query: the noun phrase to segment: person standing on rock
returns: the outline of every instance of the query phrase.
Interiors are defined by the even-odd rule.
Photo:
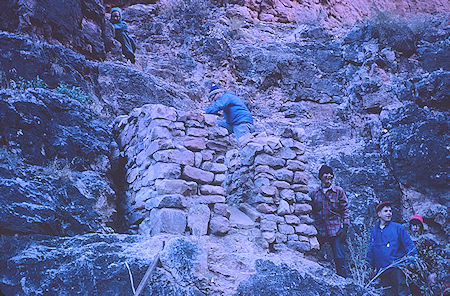
[[[386,295],[393,296],[403,296],[410,295],[409,289],[406,283],[406,276],[400,268],[410,262],[409,257],[417,256],[417,252],[413,242],[406,229],[400,224],[391,221],[392,217],[391,201],[385,201],[380,203],[376,206],[376,210],[379,220],[370,232],[370,236],[367,257],[368,263],[379,272],[382,271],[380,278],[382,286],[386,288]]]
[[[324,164],[320,169],[318,176],[322,184],[310,193],[312,201],[312,213],[318,233],[319,244],[330,243],[336,268],[337,274],[345,278],[348,276],[347,258],[346,249],[346,240],[349,223],[349,213],[347,196],[342,188],[333,184],[334,173],[332,168]]]
[[[122,20],[122,11],[119,7],[115,7],[111,9],[111,16],[110,20],[114,27],[115,31],[115,39],[121,43],[122,47],[122,52],[126,58],[134,64],[135,62],[135,56],[136,44],[132,37],[129,35],[128,28],[127,24]]]
[[[215,84],[212,84],[208,97],[208,101],[213,101],[215,102],[204,111],[209,114],[215,114],[222,110],[223,110],[224,120],[218,120],[217,125],[226,128],[230,134],[234,133],[239,145],[239,138],[246,134],[254,132],[253,118],[249,110],[240,97],[229,91],[225,91]]]

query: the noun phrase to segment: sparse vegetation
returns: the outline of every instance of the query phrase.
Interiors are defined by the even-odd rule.
[[[54,90],[60,93],[68,96],[73,99],[85,104],[90,102],[89,96],[81,88],[77,86],[69,85],[61,81]],[[37,75],[33,80],[27,80],[20,76],[18,80],[13,86],[15,88],[22,89],[22,90],[30,88],[36,88],[51,89],[48,84]]]
[[[368,225],[371,224],[363,224],[360,232],[355,232],[355,234],[349,241],[349,248],[350,254],[349,267],[350,275],[356,284],[360,286],[364,287],[368,290],[368,294],[372,296],[378,296],[382,295],[379,290],[375,286],[377,282],[374,278],[374,270],[368,265],[366,260],[368,247],[369,243],[369,233],[370,229]]]
[[[21,89],[36,88],[43,88],[47,89],[49,84],[45,83],[37,74],[36,78],[35,78],[31,80],[26,80],[22,77],[19,78],[17,83],[17,87]]]
[[[210,12],[209,2],[205,0],[162,0],[159,2],[160,6],[160,10],[165,17],[172,20],[175,19],[179,20],[179,24],[182,30],[186,33],[195,33],[203,30],[204,28],[203,24],[208,18],[209,10]]]
[[[406,56],[409,56],[415,53],[417,40],[415,35],[409,25],[408,21],[385,11],[375,10],[373,17],[368,22],[369,29],[368,31],[372,38],[378,39],[379,43],[389,46],[395,50]]]
[[[88,96],[80,87],[74,86],[70,86],[64,83],[59,83],[58,87],[56,89],[57,92],[67,95],[73,99],[77,100],[82,103],[89,103],[90,101]]]

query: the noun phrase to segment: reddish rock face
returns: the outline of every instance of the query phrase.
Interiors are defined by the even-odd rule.
[[[420,13],[434,13],[445,12],[449,10],[450,6],[449,2],[444,0],[416,1],[401,0],[397,1],[392,1],[382,0],[378,1],[368,0],[359,0],[355,1],[345,0],[332,0],[318,1],[308,0],[304,1],[290,0],[246,0],[242,1],[230,1],[231,3],[240,3],[228,11],[233,16],[239,16],[248,19],[258,19],[262,21],[278,22],[319,23],[329,27],[338,26],[345,24],[351,24],[358,20],[362,20],[378,11],[386,11],[401,15],[415,14]]]

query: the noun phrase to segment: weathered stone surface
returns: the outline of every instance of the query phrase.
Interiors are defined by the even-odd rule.
[[[257,210],[262,213],[267,213],[267,214],[276,212],[277,211],[277,207],[275,205],[271,205],[264,203],[260,203],[262,204],[258,204],[256,207]]]
[[[284,218],[285,218],[285,222],[288,224],[298,224],[300,223],[300,219],[297,216],[293,215],[285,215]]]
[[[189,136],[205,138],[208,136],[208,131],[205,129],[201,128],[197,128],[191,127],[186,130],[186,134]]]
[[[290,188],[290,184],[288,182],[282,181],[275,181],[271,184],[274,186],[280,189],[286,189]]]
[[[286,243],[287,241],[287,236],[286,234],[278,233],[278,232],[275,234],[276,238],[275,236],[275,241],[280,244],[282,243]]]
[[[146,159],[147,159],[151,158],[156,151],[163,150],[171,149],[175,148],[175,147],[171,139],[160,139],[153,141],[147,140],[144,145],[145,148],[140,152],[139,153],[136,158],[136,164],[139,166],[145,163]]]
[[[159,179],[155,181],[155,188],[158,193],[158,194],[162,195],[173,194],[180,194],[186,196],[195,194],[197,190],[197,184],[194,182],[188,182],[183,180],[179,180],[163,179],[161,180]]]
[[[134,200],[137,205],[137,207],[140,207],[139,204],[145,205],[146,200],[147,200],[153,197],[153,195],[152,193],[154,192],[153,188],[149,187],[142,187],[136,193]]]
[[[300,223],[307,224],[312,224],[314,221],[314,219],[307,215],[297,215],[298,219],[299,217]]]
[[[194,154],[192,151],[186,150],[176,149],[172,149],[170,150],[166,150],[158,151],[153,154],[153,157],[156,161],[161,162],[167,162],[178,163],[178,164],[194,166]]]
[[[187,165],[186,165],[183,170],[182,178],[186,180],[190,180],[195,181],[199,183],[211,183],[214,179],[214,174],[208,171],[206,171]]]
[[[153,141],[160,139],[169,139],[172,137],[170,132],[168,128],[161,126],[157,126],[153,128],[152,128],[150,132],[150,139]]]
[[[282,216],[283,215],[290,214],[291,212],[289,204],[284,200],[280,200],[280,203],[277,209],[277,214]]]
[[[263,238],[269,243],[273,243],[275,240],[275,232],[273,231],[263,231],[262,234]]]
[[[224,203],[218,203],[214,204],[213,212],[216,214],[223,216],[227,218],[230,218],[230,214],[231,214],[228,208],[228,205]]]
[[[184,209],[186,206],[185,202],[185,198],[183,195],[177,194],[171,194],[169,195],[165,195],[160,197],[161,200],[158,206],[158,208],[173,208]]]
[[[295,191],[295,192],[308,193],[309,191],[309,189],[307,185],[303,184],[293,184],[292,186],[291,184],[291,189]]]
[[[275,175],[274,175],[277,180],[284,181],[291,183],[293,179],[294,174],[295,173],[287,169],[280,169],[275,171]]]
[[[187,221],[187,225],[191,231],[192,235],[206,235],[208,230],[208,225],[210,218],[211,213],[209,207],[204,204],[199,204],[193,206],[189,208]]]
[[[201,151],[203,158],[203,160],[206,161],[212,161],[214,158],[214,152],[210,150],[203,150]]]
[[[296,196],[294,191],[290,189],[284,189],[280,191],[280,197],[285,200],[289,202],[291,202],[295,200],[295,196]]]
[[[287,245],[288,247],[298,251],[301,252],[307,252],[311,250],[311,246],[309,242],[295,241],[290,241],[292,242],[288,242]]]
[[[195,152],[194,157],[194,166],[197,168],[199,168],[201,165],[203,161],[203,156],[201,152]]]
[[[254,221],[257,222],[260,220],[261,214],[254,208],[248,204],[247,203],[243,203],[239,205],[239,209],[243,212]]]
[[[255,179],[254,184],[256,188],[260,188],[264,186],[270,186],[271,183],[269,179],[264,177],[259,177]]]
[[[144,219],[139,226],[139,232],[144,235],[150,235],[152,236],[161,233],[181,234],[185,232],[186,229],[187,217],[185,212],[181,210],[177,209],[152,209],[149,218]]]
[[[320,245],[318,241],[317,237],[310,237],[309,240],[310,246],[311,244],[311,249],[314,250],[318,250],[320,249]]]
[[[263,151],[263,146],[259,144],[254,143],[250,143],[246,145],[239,151],[240,158],[243,165],[252,165],[255,159],[255,157],[259,152]]]
[[[210,140],[208,141],[207,142],[207,148],[213,150],[213,151],[217,151],[222,153],[226,153],[230,147],[231,145],[231,143],[229,141],[225,140]]]
[[[309,236],[313,236],[317,234],[317,231],[315,227],[311,225],[301,224],[297,226],[295,226],[295,232],[299,234]]]
[[[279,224],[278,226],[278,230],[280,233],[290,235],[288,234],[293,234],[295,233],[294,228],[293,226],[285,224]]]
[[[277,223],[274,221],[263,219],[260,222],[260,229],[263,231],[276,231],[277,229]]]
[[[228,219],[222,216],[216,216],[211,219],[209,227],[210,229],[211,234],[213,234],[218,236],[222,236],[227,234],[230,230],[230,223]]]
[[[204,204],[208,204],[223,203],[225,202],[225,196],[221,195],[196,195],[198,196],[193,196],[193,198],[196,202]]]
[[[205,122],[208,126],[216,126],[217,124],[217,115],[211,114],[204,114],[204,118]]]
[[[200,188],[200,193],[204,195],[221,195],[225,196],[226,194],[226,192],[224,188],[220,186],[208,185],[201,185]]]
[[[295,195],[295,200],[299,203],[306,203],[304,202],[308,203],[312,201],[310,196],[309,195],[302,192],[296,192]]]
[[[215,173],[223,173],[227,171],[227,166],[221,163],[209,162],[204,162],[202,166],[202,169]]]
[[[302,172],[297,172],[299,171],[295,172],[293,179],[293,182],[297,184],[307,185],[308,183],[308,178],[306,174]]]
[[[229,218],[230,224],[232,227],[240,229],[251,229],[255,228],[255,224],[253,220],[243,212],[238,209],[237,207],[233,206],[229,208],[231,214]]]
[[[206,143],[204,138],[188,137],[183,141],[184,146],[190,150],[195,151],[200,151],[204,149],[206,149]]]
[[[281,158],[283,159],[290,160],[295,159],[297,154],[296,153],[293,149],[287,147],[283,147],[277,154],[276,152],[276,156]]]
[[[266,196],[272,196],[272,197],[276,195],[278,191],[276,187],[274,186],[261,186],[260,189],[261,194],[262,194]]]
[[[288,242],[297,241],[299,241],[299,238],[297,234],[288,234],[287,236]]]
[[[312,206],[308,204],[295,204],[294,207],[294,213],[297,214],[307,214],[311,212],[312,210]]]
[[[255,157],[255,159],[254,163],[257,165],[267,165],[274,168],[280,168],[284,166],[285,165],[285,161],[282,159],[277,158],[266,154],[260,154]]]
[[[147,116],[152,119],[163,119],[171,121],[176,121],[177,119],[177,115],[176,111],[173,107],[169,107],[161,104],[147,104],[142,106],[142,111],[146,113],[146,117]]]
[[[215,174],[214,177],[213,183],[211,184],[216,185],[217,185],[221,186],[222,184],[226,179],[226,175],[224,174]]]
[[[179,164],[171,163],[158,162],[151,165],[145,170],[140,169],[140,173],[143,177],[142,184],[144,186],[148,186],[151,181],[158,179],[178,179],[181,175],[181,167]]]
[[[306,163],[296,160],[287,160],[287,166],[286,168],[295,172],[298,171],[305,171],[307,167]]]

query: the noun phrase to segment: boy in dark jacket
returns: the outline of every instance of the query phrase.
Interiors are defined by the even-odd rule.
[[[409,289],[406,283],[406,279],[404,274],[400,268],[402,264],[406,263],[406,258],[418,255],[415,246],[406,229],[400,223],[391,222],[392,214],[391,202],[385,201],[377,205],[376,209],[379,220],[375,226],[371,229],[369,243],[367,258],[368,261],[376,270],[387,269],[380,275],[381,285],[386,288],[386,295],[393,296],[403,296],[410,295]]]
[[[242,100],[232,92],[223,90],[215,84],[212,84],[208,97],[209,101],[210,100],[215,102],[205,110],[206,113],[211,114],[215,114],[222,110],[223,110],[224,119],[217,122],[219,126],[226,128],[230,133],[234,133],[239,145],[239,138],[246,134],[254,132],[253,119],[249,110]]]
[[[121,43],[122,47],[122,52],[126,58],[134,64],[135,62],[135,54],[136,46],[135,42],[129,34],[127,25],[122,19],[122,12],[120,8],[116,7],[111,9],[111,18],[110,20],[113,25],[115,29],[115,39]]]

